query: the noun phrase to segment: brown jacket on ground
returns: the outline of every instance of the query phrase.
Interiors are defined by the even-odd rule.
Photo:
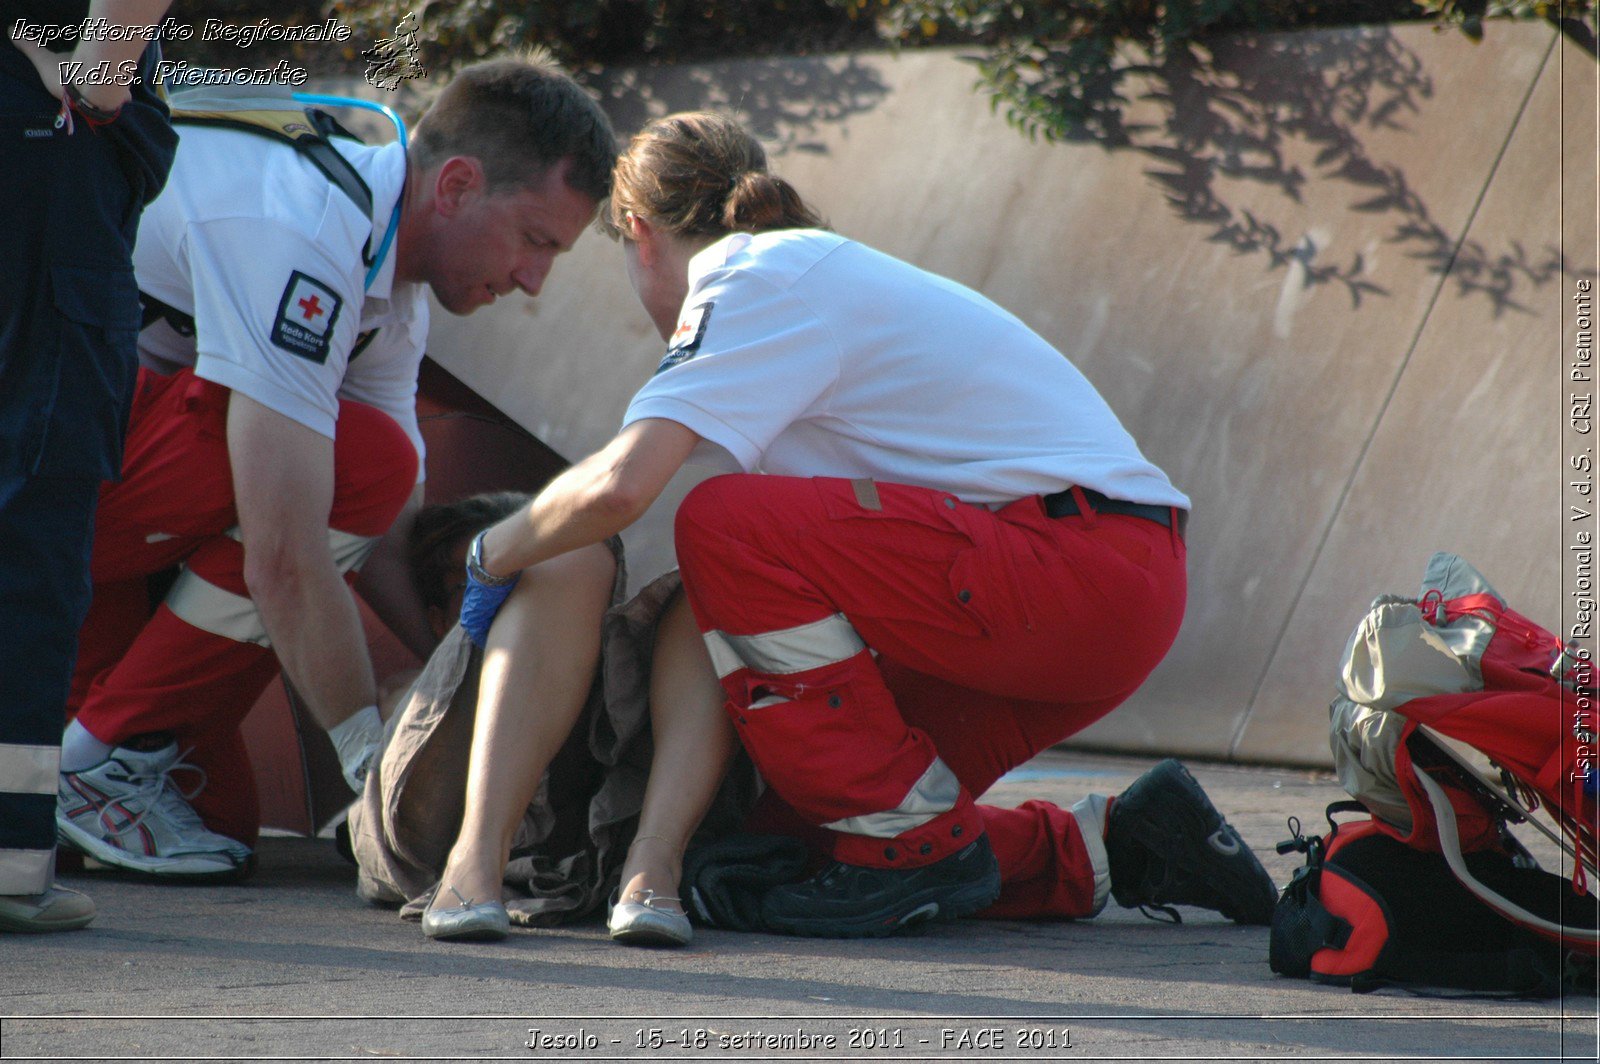
[[[543,778],[516,835],[505,875],[507,907],[515,923],[545,927],[601,910],[617,882],[622,861],[636,829],[652,752],[648,703],[650,664],[656,623],[681,585],[676,571],[660,577],[625,604],[621,602],[627,577],[617,548],[619,564],[612,607],[603,621],[601,664],[588,702],[572,735]],[[389,723],[386,749],[349,814],[352,846],[359,865],[358,894],[372,902],[402,906],[401,916],[417,920],[431,899],[461,821],[481,655],[458,625],[439,645]],[[696,838],[735,831],[756,794],[756,778],[746,759],[738,759]]]

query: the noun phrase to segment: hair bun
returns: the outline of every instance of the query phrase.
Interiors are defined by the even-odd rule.
[[[725,201],[721,221],[723,230],[735,232],[760,232],[766,230],[818,224],[815,217],[795,190],[784,180],[766,170],[748,170],[735,176]]]

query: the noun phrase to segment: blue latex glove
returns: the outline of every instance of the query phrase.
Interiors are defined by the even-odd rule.
[[[480,649],[485,647],[487,635],[496,615],[520,578],[520,573],[509,582],[500,586],[489,586],[476,579],[469,569],[461,609],[460,622],[471,640]]]

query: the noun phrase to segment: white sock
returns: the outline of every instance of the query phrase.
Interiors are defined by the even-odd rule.
[[[369,705],[328,730],[328,735],[336,749],[345,779],[358,795],[363,789],[371,761],[383,745],[384,727],[376,705]]]
[[[60,772],[79,772],[99,764],[107,759],[114,747],[99,740],[75,718],[67,727],[64,733],[61,748]]]

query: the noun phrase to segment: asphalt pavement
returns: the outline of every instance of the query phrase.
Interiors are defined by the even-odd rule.
[[[159,1060],[583,1059],[740,1060],[1577,1060],[1597,1057],[1596,1001],[1591,996],[1544,1002],[1425,998],[1390,990],[1364,995],[1275,976],[1267,964],[1268,932],[1190,908],[1176,927],[1112,906],[1097,919],[1073,922],[961,921],[902,938],[863,943],[701,930],[687,950],[648,950],[612,944],[599,920],[552,930],[517,930],[502,944],[437,944],[424,939],[419,927],[354,896],[354,872],[326,839],[264,838],[256,876],[242,885],[178,887],[82,872],[62,880],[95,896],[101,914],[85,931],[43,936],[0,935],[0,1059]],[[1194,773],[1282,885],[1302,859],[1273,853],[1291,815],[1314,828],[1341,791],[1328,775],[1305,771],[1191,763]],[[1005,779],[988,796],[999,805],[1038,797],[1069,803],[1090,790],[1113,795],[1151,764],[1147,760],[1051,751]]]

